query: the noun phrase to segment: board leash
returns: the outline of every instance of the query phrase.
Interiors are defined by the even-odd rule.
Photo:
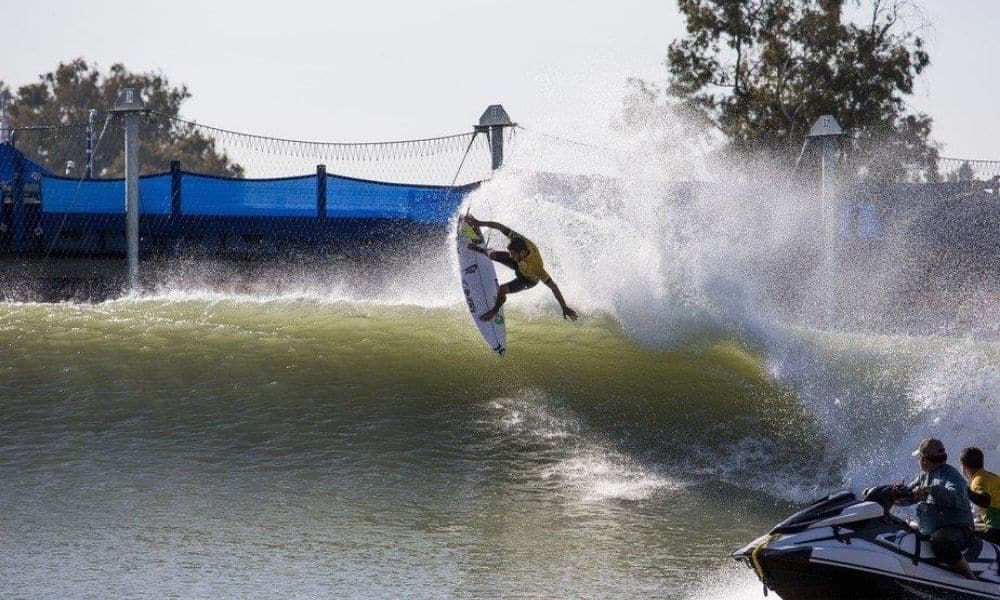
[[[450,183],[447,190],[446,195],[450,195],[453,191],[458,178],[460,175],[469,154],[479,132],[478,131],[474,131],[469,143],[463,155],[455,174]],[[470,215],[471,207],[471,202],[470,205],[467,209],[466,216]]]

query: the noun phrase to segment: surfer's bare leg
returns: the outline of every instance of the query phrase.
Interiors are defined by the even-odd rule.
[[[509,252],[489,250],[471,243],[467,245],[468,249],[487,256],[492,260],[514,270],[517,270],[517,262],[510,256]]]
[[[509,252],[501,251],[490,251],[486,253],[490,259],[511,269],[517,271],[517,263]],[[508,285],[508,291],[510,291],[510,286]]]
[[[492,309],[480,316],[480,320],[489,321],[496,317],[506,300],[507,295],[517,293],[532,288],[538,283],[537,280],[531,280],[519,275],[518,277],[504,284],[499,287],[495,306]],[[507,254],[505,253],[493,253],[496,254]]]

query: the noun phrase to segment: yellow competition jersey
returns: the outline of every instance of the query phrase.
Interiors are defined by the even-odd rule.
[[[985,509],[976,507],[980,514],[985,525],[992,528],[1000,528],[1000,476],[985,470],[979,470],[970,481],[970,487],[974,492],[991,494],[991,504],[989,508]]]
[[[511,240],[516,239],[520,239],[524,241],[528,249],[529,254],[522,260],[517,263],[519,273],[533,281],[540,281],[547,284],[551,278],[545,270],[539,250],[533,242],[519,233],[512,231]]]

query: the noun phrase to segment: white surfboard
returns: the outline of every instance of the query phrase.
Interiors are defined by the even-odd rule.
[[[494,307],[499,286],[493,261],[483,254],[467,249],[469,243],[484,245],[483,237],[479,228],[470,226],[460,216],[457,228],[456,242],[463,293],[473,319],[486,342],[498,355],[503,356],[506,351],[506,332],[503,308],[492,321],[481,321],[479,316]]]

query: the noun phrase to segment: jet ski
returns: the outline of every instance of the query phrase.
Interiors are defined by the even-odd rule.
[[[821,498],[777,525],[769,532],[732,554],[733,558],[752,568],[764,585],[764,594],[771,590],[784,600],[855,600],[859,599],[922,600],[1000,600],[1000,547],[977,538],[965,555],[977,579],[970,579],[935,560],[929,540],[908,523],[890,513],[892,504],[910,491],[898,486],[881,486],[863,491],[860,500],[853,492],[844,491]]]

